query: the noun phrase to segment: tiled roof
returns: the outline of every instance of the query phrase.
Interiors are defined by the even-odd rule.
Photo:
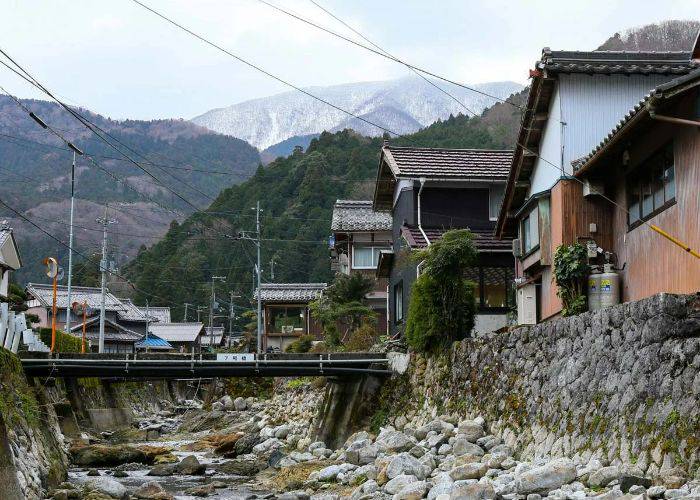
[[[506,179],[511,166],[513,150],[450,149],[403,147],[385,145],[383,149],[384,156],[396,177],[427,178],[478,179]]]
[[[118,331],[115,332],[105,328],[105,340],[112,341],[134,342],[140,339],[142,335],[124,327],[106,318],[105,325],[109,325]],[[95,341],[99,341],[99,333],[96,328],[99,323],[99,315],[92,317],[86,321],[86,338]],[[71,326],[71,334],[81,337],[83,324],[80,322]]]
[[[501,240],[497,239],[492,230],[471,230],[477,250],[486,252],[491,251],[511,250],[512,248],[510,239]],[[421,232],[418,228],[403,226],[400,232],[411,248],[423,248],[427,247],[427,243]],[[431,243],[439,240],[450,228],[423,228],[427,236]]]
[[[261,285],[260,294],[261,300],[267,302],[308,302],[317,299],[325,289],[327,287],[327,283],[269,283]],[[254,296],[257,300],[258,294],[258,289]]]
[[[337,200],[334,206],[331,226],[331,230],[335,232],[350,231],[390,231],[392,227],[392,217],[390,212],[376,211],[372,209],[373,201],[365,200]]]
[[[93,308],[100,308],[100,288],[73,286],[71,290],[71,302],[76,302],[80,303],[87,302],[88,307]],[[43,307],[52,307],[52,285],[29,283],[26,288],[27,292],[33,297],[38,300]],[[116,297],[108,291],[105,293],[105,309],[111,311],[126,312],[126,306]],[[60,284],[57,288],[57,308],[62,309],[67,308],[67,287]]]
[[[189,323],[156,323],[150,326],[150,331],[159,337],[170,342],[195,342],[203,329],[203,324],[200,322],[193,322]]]
[[[686,74],[698,65],[692,61],[690,52],[641,52],[619,51],[555,51],[545,48],[542,54],[542,60],[537,64],[539,68],[555,73],[618,74]]]
[[[220,344],[223,338],[224,332],[224,327],[218,327],[216,326],[212,328],[213,332],[213,336],[210,332],[210,327],[205,327],[204,333],[201,338],[201,345],[207,345],[211,344],[216,345]]]
[[[130,299],[119,299],[124,306],[124,310],[118,313],[118,318],[124,321],[140,321],[145,322],[146,318],[145,314],[141,312],[139,307],[134,304]]]
[[[666,97],[665,92],[674,90],[678,88],[685,90],[700,84],[700,67],[692,72],[659,85],[643,98],[625,114],[610,132],[604,136],[600,142],[587,155],[572,162],[574,172],[576,173],[587,167],[587,163],[598,153],[607,148],[625,127],[654,101],[661,101]],[[672,97],[678,94],[675,92],[670,92]]]
[[[148,313],[152,320],[157,321],[163,323],[171,323],[171,316],[170,307],[148,307]],[[147,308],[141,306],[137,306],[141,313],[145,315]]]
[[[7,227],[4,221],[0,221],[0,266],[1,266],[15,270],[22,265],[21,260],[11,228]],[[7,254],[3,255],[3,246],[9,241],[11,242],[13,253],[17,253],[13,258],[12,254]],[[15,259],[16,257],[16,261],[14,264]]]

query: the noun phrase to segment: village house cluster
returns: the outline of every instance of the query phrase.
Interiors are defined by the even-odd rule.
[[[594,292],[607,293],[607,299],[589,304],[593,309],[619,301],[636,301],[657,293],[692,293],[700,290],[700,264],[688,249],[700,248],[700,40],[690,52],[553,51],[546,47],[530,73],[531,82],[514,151],[393,146],[386,140],[381,151],[373,200],[337,200],[332,217],[331,266],[337,273],[361,273],[375,278],[375,287],[366,300],[378,314],[377,332],[399,337],[405,324],[412,285],[421,268],[404,257],[413,250],[425,248],[450,229],[467,228],[474,234],[479,260],[467,273],[476,286],[477,310],[475,332],[495,331],[510,324],[534,324],[560,316],[563,308],[553,278],[553,258],[558,246],[580,243],[586,246],[591,264],[600,265],[600,280],[589,282]],[[266,344],[282,348],[301,334],[321,335],[309,314],[308,303],[322,294],[325,284],[290,283],[265,286],[276,293],[264,295]],[[678,241],[669,241],[655,227]]]
[[[432,244],[450,229],[469,229],[473,235],[479,261],[466,273],[475,286],[477,312],[474,333],[495,331],[511,325],[534,324],[561,316],[563,306],[553,279],[555,253],[561,245],[583,244],[595,272],[588,281],[591,310],[621,301],[636,301],[657,293],[694,293],[700,289],[700,266],[695,252],[700,246],[700,39],[690,52],[555,51],[546,47],[530,73],[530,85],[514,150],[454,149],[396,146],[385,140],[381,148],[373,200],[337,200],[332,212],[329,265],[337,274],[369,276],[375,284],[364,300],[376,314],[376,334],[399,338],[405,327],[412,286],[422,269],[409,255]],[[172,322],[169,308],[144,308],[108,293],[105,298],[105,352],[124,353],[165,350],[185,352],[226,343],[223,326],[210,331],[200,322]],[[263,351],[283,351],[302,335],[323,339],[323,328],[310,312],[310,303],[325,294],[327,283],[267,283],[253,294],[262,301]],[[85,322],[76,316],[69,332],[80,337],[83,327],[92,350],[96,349],[99,327],[100,288],[73,287],[72,299],[92,310]],[[8,300],[9,273],[22,265],[11,229],[5,225],[0,226],[0,298]],[[53,293],[51,285],[28,284],[28,313],[39,317],[38,328],[50,327]],[[67,289],[57,286],[57,324],[66,324]]]

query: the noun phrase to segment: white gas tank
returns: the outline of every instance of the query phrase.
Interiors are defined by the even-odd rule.
[[[609,307],[620,303],[620,275],[613,270],[612,265],[606,263],[604,267],[604,272],[600,274],[600,307],[603,308]]]

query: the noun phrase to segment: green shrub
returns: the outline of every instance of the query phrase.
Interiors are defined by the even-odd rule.
[[[557,286],[557,295],[562,301],[562,316],[569,316],[584,313],[587,309],[587,298],[585,292],[585,281],[590,271],[588,264],[587,249],[580,242],[572,245],[560,245],[555,252],[554,261],[554,274],[553,279]]]
[[[289,345],[285,350],[285,352],[294,353],[307,353],[311,349],[314,339],[314,337],[310,335],[305,335],[296,340]]]
[[[468,336],[473,328],[476,311],[474,292],[474,284],[465,278],[467,269],[476,264],[477,252],[474,246],[471,233],[467,230],[452,230],[445,233],[442,239],[434,243],[424,250],[416,254],[415,260],[423,260],[422,273],[412,285],[405,335],[408,345],[416,351],[425,351],[435,349]]]
[[[75,353],[80,353],[82,345],[82,337],[77,337],[73,335],[64,333],[63,331],[56,329],[56,339],[55,352]],[[50,348],[52,340],[52,332],[51,328],[39,328],[38,332],[41,340],[45,344]]]
[[[370,321],[365,321],[362,325],[351,333],[348,339],[345,343],[345,350],[351,352],[360,352],[367,351],[374,344],[376,335],[376,328],[374,322]]]

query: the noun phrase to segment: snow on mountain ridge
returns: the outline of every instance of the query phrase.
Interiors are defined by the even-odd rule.
[[[242,139],[262,150],[294,136],[351,128],[362,134],[375,136],[383,134],[383,130],[357,119],[299,92],[291,91],[275,95],[242,102],[228,107],[213,109],[192,119],[194,123],[215,131]],[[393,80],[342,84],[325,87],[308,87],[309,92],[327,101],[400,134],[411,133],[440,119],[447,118],[450,114],[465,113],[464,108],[437,89],[416,76],[409,76]],[[438,84],[460,100],[466,107],[478,113],[494,103],[494,99],[457,86],[439,82]],[[489,82],[472,86],[502,99],[524,87],[514,82]]]

